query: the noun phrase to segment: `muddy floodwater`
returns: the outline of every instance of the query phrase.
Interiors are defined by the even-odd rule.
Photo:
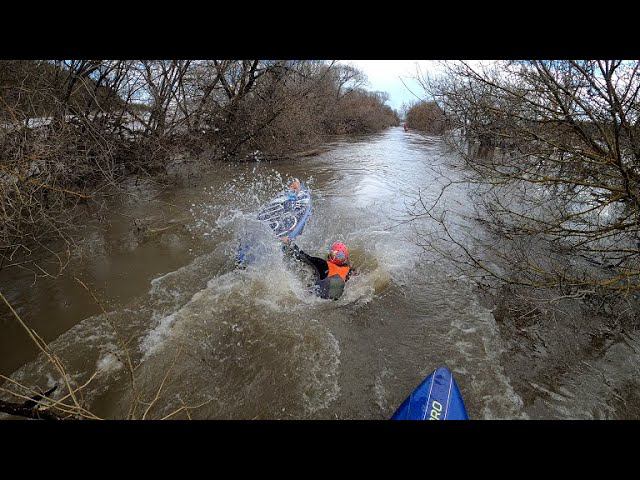
[[[63,361],[77,386],[96,374],[82,396],[89,409],[102,418],[126,418],[135,399],[141,400],[135,418],[186,418],[184,405],[193,419],[387,419],[417,384],[437,366],[446,365],[454,372],[472,419],[565,418],[615,418],[620,412],[613,399],[618,385],[629,385],[637,376],[638,342],[631,334],[586,367],[577,362],[554,377],[519,392],[523,377],[509,368],[505,342],[491,310],[465,278],[455,275],[444,261],[416,246],[415,233],[421,222],[406,223],[406,209],[419,187],[427,198],[435,199],[444,181],[437,172],[447,170],[450,159],[439,139],[393,128],[379,134],[332,141],[318,155],[289,160],[216,165],[209,173],[185,174],[176,187],[163,188],[144,178],[133,179],[105,207],[89,215],[76,251],[60,278],[37,278],[29,271],[0,272],[0,288],[25,321],[44,338]],[[312,190],[313,214],[296,244],[312,255],[323,256],[332,242],[340,239],[350,247],[352,263],[359,273],[348,282],[344,295],[338,302],[319,299],[308,290],[310,274],[301,264],[288,260],[270,231],[255,219],[259,207],[280,191],[290,177],[299,177]],[[45,388],[60,382],[57,372],[42,358],[13,317],[3,310],[0,326],[0,372],[23,384]],[[249,233],[260,241],[264,255],[247,269],[235,269],[234,259],[239,239]],[[449,189],[443,201],[464,211],[468,202],[463,186]],[[107,315],[75,278],[85,283],[95,293]],[[613,386],[602,383],[598,369],[608,374]],[[125,347],[132,361],[133,373],[125,366]]]

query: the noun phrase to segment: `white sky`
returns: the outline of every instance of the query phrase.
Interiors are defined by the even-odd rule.
[[[369,81],[368,89],[375,91],[386,91],[389,95],[389,105],[399,111],[403,103],[408,103],[419,100],[416,95],[424,98],[424,92],[418,84],[411,79],[416,75],[418,65],[423,73],[433,73],[438,70],[437,61],[415,60],[340,60],[341,63],[350,64],[364,72]],[[404,80],[405,86],[400,79]],[[410,92],[407,87],[414,93]]]

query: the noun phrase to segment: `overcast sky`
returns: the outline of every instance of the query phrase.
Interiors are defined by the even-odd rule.
[[[419,60],[341,60],[341,63],[351,64],[366,74],[369,82],[368,89],[376,91],[386,91],[390,96],[388,104],[393,108],[399,111],[402,104],[417,101],[416,95],[424,98],[424,92],[411,77],[415,76],[418,64],[423,73],[437,71],[437,62],[431,61]],[[413,91],[413,95],[407,88]],[[402,79],[407,86],[403,85]]]

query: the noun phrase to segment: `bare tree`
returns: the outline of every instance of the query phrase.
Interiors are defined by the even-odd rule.
[[[467,173],[465,181],[474,186],[475,224],[484,226],[484,235],[456,235],[443,216],[434,216],[441,226],[450,247],[447,251],[469,267],[501,281],[542,288],[561,288],[568,292],[612,291],[621,294],[640,290],[640,61],[506,61],[476,68],[465,62],[450,62],[445,65],[445,74],[438,78],[421,78],[423,85],[445,112],[453,129],[447,137],[449,144],[463,162]],[[426,201],[414,213],[436,212]]]
[[[351,65],[339,64],[335,66],[336,87],[336,99],[339,99],[343,96],[351,92],[364,88],[367,83],[367,79],[365,74]]]

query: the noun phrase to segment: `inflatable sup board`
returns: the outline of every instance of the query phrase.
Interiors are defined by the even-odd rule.
[[[469,420],[462,396],[450,370],[445,367],[440,367],[427,377],[404,401],[391,418],[393,420]]]
[[[264,223],[267,224],[278,238],[288,237],[292,240],[299,236],[302,232],[306,223],[311,215],[311,206],[312,206],[310,190],[302,183],[299,193],[296,194],[292,192],[285,192],[274,198],[259,211],[257,218]],[[250,251],[252,246],[250,242],[245,239],[241,243],[236,256],[236,264],[242,264],[250,263],[255,253]]]
[[[262,208],[258,214],[258,220],[266,222],[273,231],[277,237],[281,238],[287,236],[292,240],[301,234],[304,227],[311,213],[311,196],[309,190],[302,184],[300,191],[296,194],[283,194],[270,201],[266,206]]]

